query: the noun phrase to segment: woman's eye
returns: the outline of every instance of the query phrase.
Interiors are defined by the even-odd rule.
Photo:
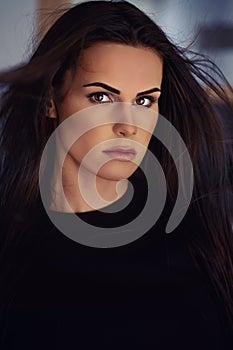
[[[110,98],[107,93],[99,92],[95,93],[92,93],[88,95],[89,100],[94,103],[102,103],[113,102]]]
[[[143,106],[148,107],[148,108],[152,106],[156,101],[154,97],[150,96],[151,97],[140,97],[136,99],[136,104],[139,105]]]

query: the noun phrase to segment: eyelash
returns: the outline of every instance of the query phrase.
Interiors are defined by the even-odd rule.
[[[151,96],[141,96],[137,99],[136,100],[136,101],[140,99],[148,99],[150,101],[150,105],[148,106],[144,106],[148,108],[152,107],[152,105],[158,102],[158,100]]]
[[[108,93],[98,91],[100,92],[97,92],[91,93],[86,96],[89,100],[90,102],[95,104],[98,103],[100,104],[105,103],[112,103],[115,101],[112,101]],[[158,102],[158,100],[151,96],[140,96],[136,101],[140,99],[148,99],[150,102],[150,106],[144,106],[148,108],[152,107],[152,105]],[[111,102],[107,101],[108,102],[101,102],[95,101],[94,102],[93,97],[97,95],[103,95],[107,97],[108,97],[109,100],[111,100]],[[139,103],[138,105],[140,105]]]
[[[87,97],[91,103],[109,103],[107,102],[94,101],[92,98],[97,95],[102,95],[107,96],[111,101],[111,99],[108,93],[102,92],[96,92],[92,93],[91,92],[88,96],[87,94]]]

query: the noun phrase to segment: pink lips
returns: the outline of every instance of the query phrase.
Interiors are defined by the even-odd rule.
[[[106,150],[102,151],[111,157],[111,158],[116,159],[122,161],[131,161],[135,158],[136,154],[136,153],[135,149],[131,148],[123,147],[115,147],[108,150]]]

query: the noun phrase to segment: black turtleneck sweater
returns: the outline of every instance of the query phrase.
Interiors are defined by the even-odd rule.
[[[195,235],[201,236],[202,226],[193,210],[189,210],[184,220],[175,231],[166,235],[164,231],[168,216],[168,211],[164,211],[157,223],[144,235],[135,241],[123,246],[112,248],[95,248],[86,246],[71,240],[59,231],[49,219],[41,203],[32,216],[25,218],[20,227],[24,243],[19,243],[9,263],[10,279],[8,300],[4,307],[2,332],[3,344],[1,349],[101,349],[187,349],[206,349],[216,350],[233,349],[232,334],[227,325],[221,303],[217,298],[206,274],[196,266],[191,255],[188,242]],[[145,199],[145,195],[139,191],[130,205],[119,214],[108,214],[97,211],[78,214],[80,218],[97,226],[108,227],[125,223],[133,216],[137,215]],[[56,213],[61,217],[69,216],[69,213]]]

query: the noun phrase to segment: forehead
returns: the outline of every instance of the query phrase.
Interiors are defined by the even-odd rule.
[[[77,68],[77,74],[82,83],[87,83],[95,81],[99,81],[111,84],[120,89],[126,86],[137,87],[141,90],[161,85],[162,75],[162,59],[156,51],[142,47],[134,47],[127,45],[111,43],[99,43],[84,50]]]

